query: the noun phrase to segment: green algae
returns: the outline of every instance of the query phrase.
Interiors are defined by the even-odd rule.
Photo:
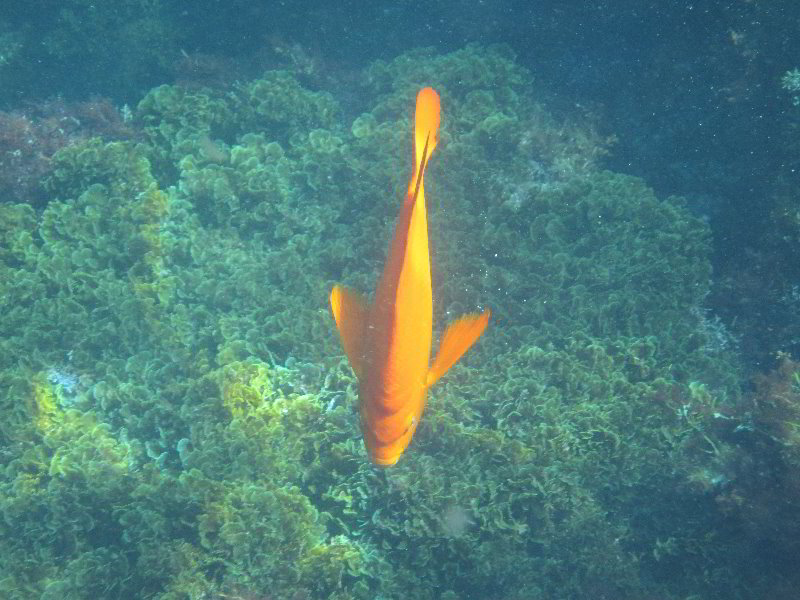
[[[745,422],[733,356],[713,344],[700,319],[710,279],[708,228],[676,199],[660,199],[640,180],[597,168],[606,143],[587,128],[557,122],[536,101],[535,81],[504,47],[471,47],[443,56],[423,50],[369,67],[359,83],[371,105],[347,122],[333,95],[307,89],[289,72],[272,72],[223,92],[164,85],[147,93],[133,114],[144,135],[139,143],[92,140],[59,152],[46,186],[52,198],[39,215],[28,205],[0,204],[0,369],[3,452],[9,457],[0,473],[0,537],[11,540],[0,553],[0,590],[8,598],[100,597],[186,599],[217,597],[344,598],[412,597],[625,598],[745,597],[763,583],[732,574],[748,558],[716,500],[724,495],[717,478],[736,476],[731,464],[743,456],[730,432]],[[331,280],[368,288],[378,273],[410,167],[410,112],[417,87],[435,84],[443,99],[442,147],[429,168],[436,324],[481,304],[501,316],[475,350],[434,389],[414,442],[397,467],[379,472],[368,464],[358,430],[356,381],[341,356],[326,302]],[[47,377],[51,368],[80,381],[68,395]]]

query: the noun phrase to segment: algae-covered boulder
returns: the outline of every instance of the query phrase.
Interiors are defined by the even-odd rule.
[[[444,55],[422,50],[371,65],[353,85],[361,94],[358,107],[343,104],[342,95],[308,88],[289,71],[270,72],[223,90],[162,86],[147,93],[136,109],[137,142],[86,141],[57,153],[46,187],[51,197],[39,213],[27,205],[0,204],[0,443],[6,459],[0,472],[0,538],[12,541],[0,550],[0,590],[5,597],[234,598],[447,598],[722,597],[747,584],[730,573],[747,559],[715,502],[735,470],[739,394],[729,350],[714,335],[703,306],[710,280],[708,228],[676,199],[660,199],[640,180],[598,168],[608,144],[589,127],[557,120],[540,103],[535,80],[504,47],[470,47]],[[380,271],[411,168],[411,115],[415,90],[430,83],[442,92],[442,140],[426,177],[437,333],[451,316],[488,305],[497,317],[477,347],[434,388],[413,445],[396,467],[382,472],[369,465],[359,434],[356,381],[342,355],[326,303],[332,280],[371,290]]]

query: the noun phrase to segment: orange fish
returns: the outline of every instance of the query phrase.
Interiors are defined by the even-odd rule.
[[[359,381],[360,413],[365,446],[372,461],[381,466],[394,465],[410,443],[424,409],[427,391],[469,348],[483,333],[490,317],[490,311],[463,316],[448,326],[441,339],[438,354],[430,366],[433,310],[426,202],[424,192],[424,173],[429,158],[436,146],[440,117],[440,100],[436,91],[428,87],[418,92],[415,119],[415,155],[414,170],[403,206],[399,214],[385,267],[377,287],[374,302],[370,305],[357,293],[338,285],[331,292],[330,303],[345,352]]]

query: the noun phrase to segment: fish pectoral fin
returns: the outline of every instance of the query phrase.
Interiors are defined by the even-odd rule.
[[[339,332],[343,347],[350,363],[357,377],[361,379],[364,369],[364,349],[365,329],[369,307],[364,297],[360,294],[342,286],[337,285],[331,290],[330,302],[333,315]]]
[[[441,339],[438,352],[434,361],[428,372],[426,383],[427,387],[433,385],[449,368],[453,366],[484,332],[491,316],[491,311],[487,309],[484,313],[465,315],[448,325]]]

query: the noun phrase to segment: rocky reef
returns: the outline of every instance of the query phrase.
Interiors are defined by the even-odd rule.
[[[8,599],[151,598],[170,600],[221,598],[574,598],[661,599],[784,597],[799,582],[780,553],[795,551],[799,504],[784,499],[780,533],[764,514],[776,496],[760,489],[765,471],[779,490],[798,489],[798,368],[791,361],[753,393],[742,393],[736,356],[705,307],[711,278],[709,230],[678,198],[657,198],[642,180],[600,168],[610,143],[587,124],[552,115],[540,101],[535,76],[518,66],[508,48],[471,46],[445,55],[422,50],[370,65],[343,95],[310,87],[289,69],[219,88],[164,85],[150,90],[131,111],[124,139],[79,135],[55,151],[42,175],[40,199],[0,198],[0,540],[0,595]],[[412,446],[395,469],[375,470],[366,459],[358,428],[356,383],[338,345],[325,300],[333,280],[369,290],[380,268],[411,163],[410,115],[415,91],[421,84],[437,87],[443,103],[442,142],[425,182],[429,198],[436,324],[482,304],[498,315],[484,339],[434,390]],[[343,100],[358,93],[362,107]]]

